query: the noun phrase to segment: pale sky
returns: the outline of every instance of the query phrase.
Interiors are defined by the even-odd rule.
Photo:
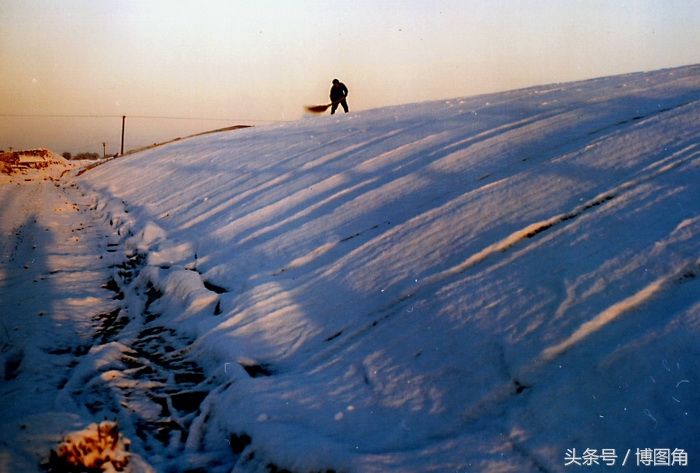
[[[248,122],[300,119],[305,105],[327,103],[331,79],[336,77],[348,85],[351,112],[389,105],[473,95],[541,84],[700,63],[700,0],[261,0],[193,1],[161,0],[0,0],[0,148],[48,147],[57,152],[102,151],[102,141],[108,141],[108,151],[118,151],[121,118],[65,118],[7,117],[13,115],[163,116],[234,119],[226,121],[127,119],[127,149],[199,131]]]

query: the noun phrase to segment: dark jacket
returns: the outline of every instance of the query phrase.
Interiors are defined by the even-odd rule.
[[[336,83],[338,84],[333,84],[330,90],[330,98],[332,102],[338,101],[344,98],[348,95],[348,90],[346,86],[342,82]]]

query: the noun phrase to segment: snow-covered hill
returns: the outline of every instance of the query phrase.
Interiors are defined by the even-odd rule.
[[[194,139],[111,163],[84,176],[105,204],[120,199],[126,206],[109,214],[134,235],[129,246],[148,256],[148,279],[167,296],[159,301],[161,320],[195,338],[194,354],[222,384],[207,399],[201,432],[207,443],[224,441],[232,433],[249,436],[255,460],[296,469],[472,471],[485,468],[562,470],[566,449],[684,448],[698,454],[698,367],[700,240],[700,70],[699,66],[515,91],[502,94],[407,106]],[[241,366],[261,366],[265,376],[251,377]]]
[[[94,210],[120,234],[112,244],[126,259],[111,271],[126,316],[83,357],[79,367],[85,380],[92,366],[107,390],[141,389],[142,396],[113,397],[124,409],[115,416],[137,452],[158,471],[184,463],[213,471],[461,471],[563,471],[596,469],[574,464],[596,460],[602,469],[667,457],[676,464],[700,462],[700,344],[700,65],[444,101],[416,104],[192,138],[112,161],[82,174],[74,183],[95,195]],[[160,416],[169,422],[159,446],[147,451],[137,442],[139,426]],[[155,392],[148,374],[137,375],[147,361],[164,376]]]

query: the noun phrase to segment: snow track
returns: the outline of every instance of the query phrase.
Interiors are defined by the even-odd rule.
[[[2,299],[0,303],[0,320],[4,329],[1,352],[5,383],[2,385],[0,463],[10,471],[36,471],[40,462],[47,460],[51,448],[56,448],[61,436],[87,426],[89,420],[80,404],[73,399],[56,396],[67,384],[78,361],[85,356],[94,342],[95,328],[90,318],[96,314],[113,312],[117,305],[97,281],[105,279],[108,264],[101,253],[104,228],[89,217],[87,196],[74,188],[42,180],[17,185],[13,183],[0,187],[3,203],[2,220],[3,244],[0,267]]]
[[[128,231],[123,221],[111,220],[114,229],[100,218],[95,201],[74,186],[34,183],[12,188],[12,193],[4,193],[6,208],[3,218],[2,279],[2,326],[3,422],[0,457],[3,468],[15,471],[36,471],[62,437],[105,419],[116,420],[120,430],[131,442],[132,458],[130,464],[134,472],[161,471],[229,471],[223,466],[231,462],[229,448],[201,454],[201,444],[186,448],[191,433],[190,427],[210,389],[203,371],[188,355],[191,339],[158,324],[158,313],[151,307],[162,294],[141,274],[146,257],[138,252],[124,257],[123,243]]]

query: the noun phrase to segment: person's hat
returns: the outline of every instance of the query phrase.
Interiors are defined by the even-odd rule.
[[[332,83],[334,84],[338,84],[340,81],[337,79],[333,79]]]

